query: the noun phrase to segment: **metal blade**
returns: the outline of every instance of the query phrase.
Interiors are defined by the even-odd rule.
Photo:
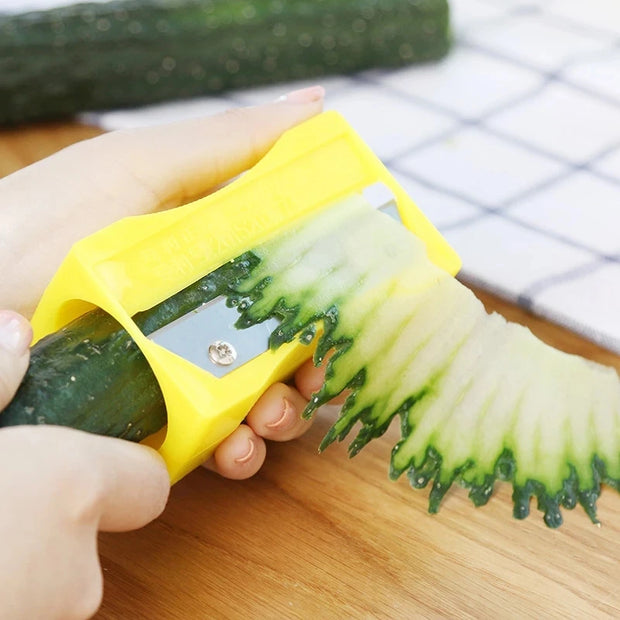
[[[239,317],[238,311],[233,307],[228,307],[224,297],[219,297],[172,322],[149,335],[149,339],[219,378],[224,376],[268,350],[268,338],[280,323],[277,319],[272,319],[245,329],[236,329],[235,323]],[[382,183],[376,183],[365,188],[361,194],[376,208],[401,221],[395,197],[388,187]]]

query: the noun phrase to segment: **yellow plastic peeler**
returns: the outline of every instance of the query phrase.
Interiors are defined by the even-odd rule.
[[[355,193],[363,193],[380,208],[392,209],[401,222],[425,242],[431,260],[453,275],[461,265],[457,255],[407,195],[376,156],[339,114],[330,110],[286,132],[259,163],[236,180],[211,195],[174,210],[122,220],[76,243],[46,290],[32,320],[36,340],[57,330],[96,305],[110,314],[127,330],[147,359],[159,383],[167,406],[168,424],[162,432],[146,440],[161,452],[174,483],[205,460],[217,445],[238,426],[253,403],[271,383],[288,378],[300,364],[311,356],[313,348],[296,341],[273,351],[267,347],[268,325],[251,327],[245,334],[232,328],[231,309],[220,303],[211,303],[146,337],[131,318],[135,313],[149,309],[234,258],[279,233],[299,219]]]

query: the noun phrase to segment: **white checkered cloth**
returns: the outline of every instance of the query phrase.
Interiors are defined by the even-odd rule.
[[[438,63],[322,80],[327,89],[326,108],[339,110],[369,144],[463,258],[463,278],[572,329],[606,347],[620,353],[620,1],[611,0],[451,0],[455,43],[450,56]],[[149,124],[213,113],[235,105],[256,104],[306,84],[296,83],[129,111],[115,111],[85,115],[88,120],[108,129]]]

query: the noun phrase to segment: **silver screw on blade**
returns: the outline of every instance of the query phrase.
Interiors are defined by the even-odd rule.
[[[209,359],[215,364],[221,366],[227,366],[232,364],[237,358],[237,353],[233,346],[229,343],[224,341],[219,340],[214,342],[209,346],[208,351]]]

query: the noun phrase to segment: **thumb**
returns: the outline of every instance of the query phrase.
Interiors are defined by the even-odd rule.
[[[0,310],[0,411],[7,406],[14,395],[27,369],[29,361],[29,346],[32,339],[32,330],[27,320],[15,312],[8,310]]]

